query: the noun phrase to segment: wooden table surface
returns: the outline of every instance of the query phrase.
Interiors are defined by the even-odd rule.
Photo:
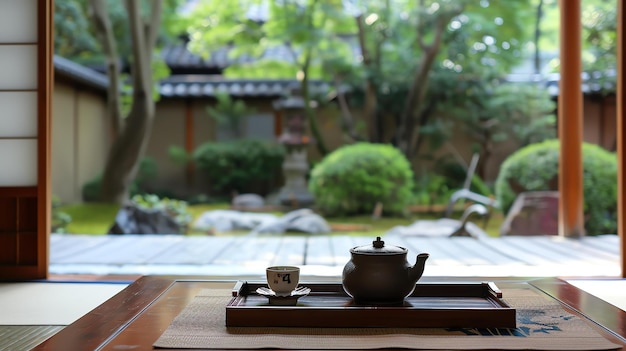
[[[222,289],[231,289],[235,285],[235,280],[206,280],[206,277],[184,277],[144,276],[118,294],[32,350],[153,350],[152,345],[168,327],[173,319],[190,303],[200,290],[209,288]],[[560,302],[569,311],[583,318],[596,330],[613,342],[623,345],[622,350],[626,350],[626,312],[591,295],[562,280],[555,278],[526,279],[516,278],[502,278],[486,279],[482,276],[474,281],[494,281],[501,288],[510,288],[524,284],[529,284]],[[450,281],[459,280],[468,281],[468,278],[450,278],[424,277],[424,281]]]

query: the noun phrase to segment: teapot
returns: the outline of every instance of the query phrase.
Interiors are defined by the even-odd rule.
[[[367,305],[391,305],[402,304],[405,298],[411,294],[416,287],[416,283],[422,276],[427,258],[429,257],[429,253],[419,253],[414,267],[409,264],[406,257],[408,252],[407,248],[396,246],[385,246],[384,242],[378,236],[372,245],[358,246],[350,249],[351,259],[344,267],[342,275],[342,285],[345,292],[353,298],[356,304]]]

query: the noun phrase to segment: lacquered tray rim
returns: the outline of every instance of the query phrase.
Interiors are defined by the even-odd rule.
[[[484,295],[474,294],[460,297],[481,297],[490,301],[495,306],[491,308],[415,308],[403,306],[302,306],[246,305],[241,303],[246,296],[254,294],[257,287],[266,285],[262,282],[251,282],[239,281],[233,290],[233,297],[226,306],[226,316],[227,326],[269,326],[266,321],[262,322],[254,321],[261,315],[278,320],[287,317],[291,318],[293,326],[312,326],[325,327],[327,323],[316,325],[306,319],[307,313],[330,317],[339,317],[340,321],[353,315],[365,313],[369,316],[402,317],[431,316],[435,315],[441,319],[435,327],[459,327],[453,323],[445,324],[446,317],[455,321],[460,320],[472,321],[475,317],[482,320],[476,322],[476,327],[516,327],[516,310],[507,304],[502,298],[502,294],[492,282],[418,283],[416,291],[424,291],[425,287],[434,288],[469,288],[475,291],[482,291]],[[385,323],[374,325],[361,321],[348,321],[343,323],[334,319],[332,327],[386,327]],[[333,288],[333,292],[341,294],[343,290],[340,283],[302,283],[316,292],[319,287]],[[407,327],[430,327],[421,322],[413,322]],[[485,317],[493,317],[494,323],[484,320]],[[397,327],[396,323],[389,323],[389,326]],[[253,314],[256,318],[247,318]],[[343,292],[342,296],[349,296]],[[469,324],[463,327],[471,327]],[[438,297],[433,295],[425,296]]]

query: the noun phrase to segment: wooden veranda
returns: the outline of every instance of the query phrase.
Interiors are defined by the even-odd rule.
[[[287,235],[192,236],[172,235],[126,235],[122,236],[106,235],[98,236],[51,234],[51,248],[50,273],[61,275],[144,275],[149,274],[170,275],[251,276],[262,278],[266,267],[272,265],[296,265],[301,267],[303,275],[340,277],[343,267],[350,259],[350,247],[372,244],[373,236],[291,234]],[[413,265],[418,253],[425,252],[430,254],[424,275],[439,276],[530,277],[552,276],[571,277],[594,276],[619,277],[619,239],[617,235],[605,235],[596,237],[568,238],[556,236],[514,236],[493,238],[451,237],[413,237],[389,235],[383,237],[387,245],[405,246],[409,252],[407,259]]]

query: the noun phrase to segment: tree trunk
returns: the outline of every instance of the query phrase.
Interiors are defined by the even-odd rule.
[[[424,108],[423,104],[428,90],[428,85],[430,72],[435,59],[439,51],[443,33],[448,22],[455,16],[462,12],[460,8],[437,18],[434,35],[430,44],[426,44],[424,40],[423,27],[420,20],[417,30],[418,34],[417,40],[423,52],[421,59],[408,92],[403,111],[400,117],[400,123],[397,127],[396,138],[398,147],[410,161],[418,151],[419,119],[424,123],[427,121],[429,116],[423,116],[422,113]],[[425,8],[423,0],[419,4],[420,8]]]
[[[301,82],[302,97],[303,97],[305,104],[305,115],[308,121],[310,131],[315,141],[316,148],[322,157],[326,156],[328,154],[328,150],[326,146],[324,137],[321,132],[317,120],[316,115],[313,109],[310,105],[311,101],[309,89],[309,74],[312,55],[312,51],[310,47],[306,47],[304,55],[304,61],[302,65],[303,78]],[[311,6],[307,19],[307,25],[311,30],[315,30],[313,23],[313,15],[315,12],[314,7],[318,5],[318,1],[314,1]]]
[[[541,37],[541,23],[543,16],[543,7],[544,1],[540,0],[537,6],[536,19],[534,35],[535,52],[534,55],[534,68],[535,74],[541,74],[541,60],[540,53],[539,44]]]
[[[151,74],[152,54],[155,44],[160,21],[162,0],[152,1],[152,10],[150,22],[145,24],[141,17],[139,0],[127,0],[126,4],[130,25],[130,33],[132,40],[132,50],[133,56],[131,69],[132,79],[132,106],[121,131],[114,142],[108,156],[102,181],[102,201],[121,204],[128,199],[130,184],[137,174],[139,162],[144,155],[152,128],[155,109],[155,104],[152,94],[153,83]]]
[[[105,55],[107,73],[109,81],[109,85],[107,91],[107,106],[112,122],[112,129],[113,135],[117,135],[123,127],[123,116],[121,106],[120,62],[110,20],[107,13],[105,0],[91,0],[90,5],[90,10],[95,28],[96,34],[101,43],[103,51]]]
[[[364,112],[363,112],[368,129],[368,137],[371,142],[379,142],[381,138],[378,130],[377,115],[377,94],[374,82],[370,73],[365,80]],[[358,30],[358,38],[363,60],[363,64],[366,70],[370,72],[374,69],[373,65],[373,61],[369,51],[366,45],[365,30],[363,23],[363,16],[360,15],[355,18]]]

